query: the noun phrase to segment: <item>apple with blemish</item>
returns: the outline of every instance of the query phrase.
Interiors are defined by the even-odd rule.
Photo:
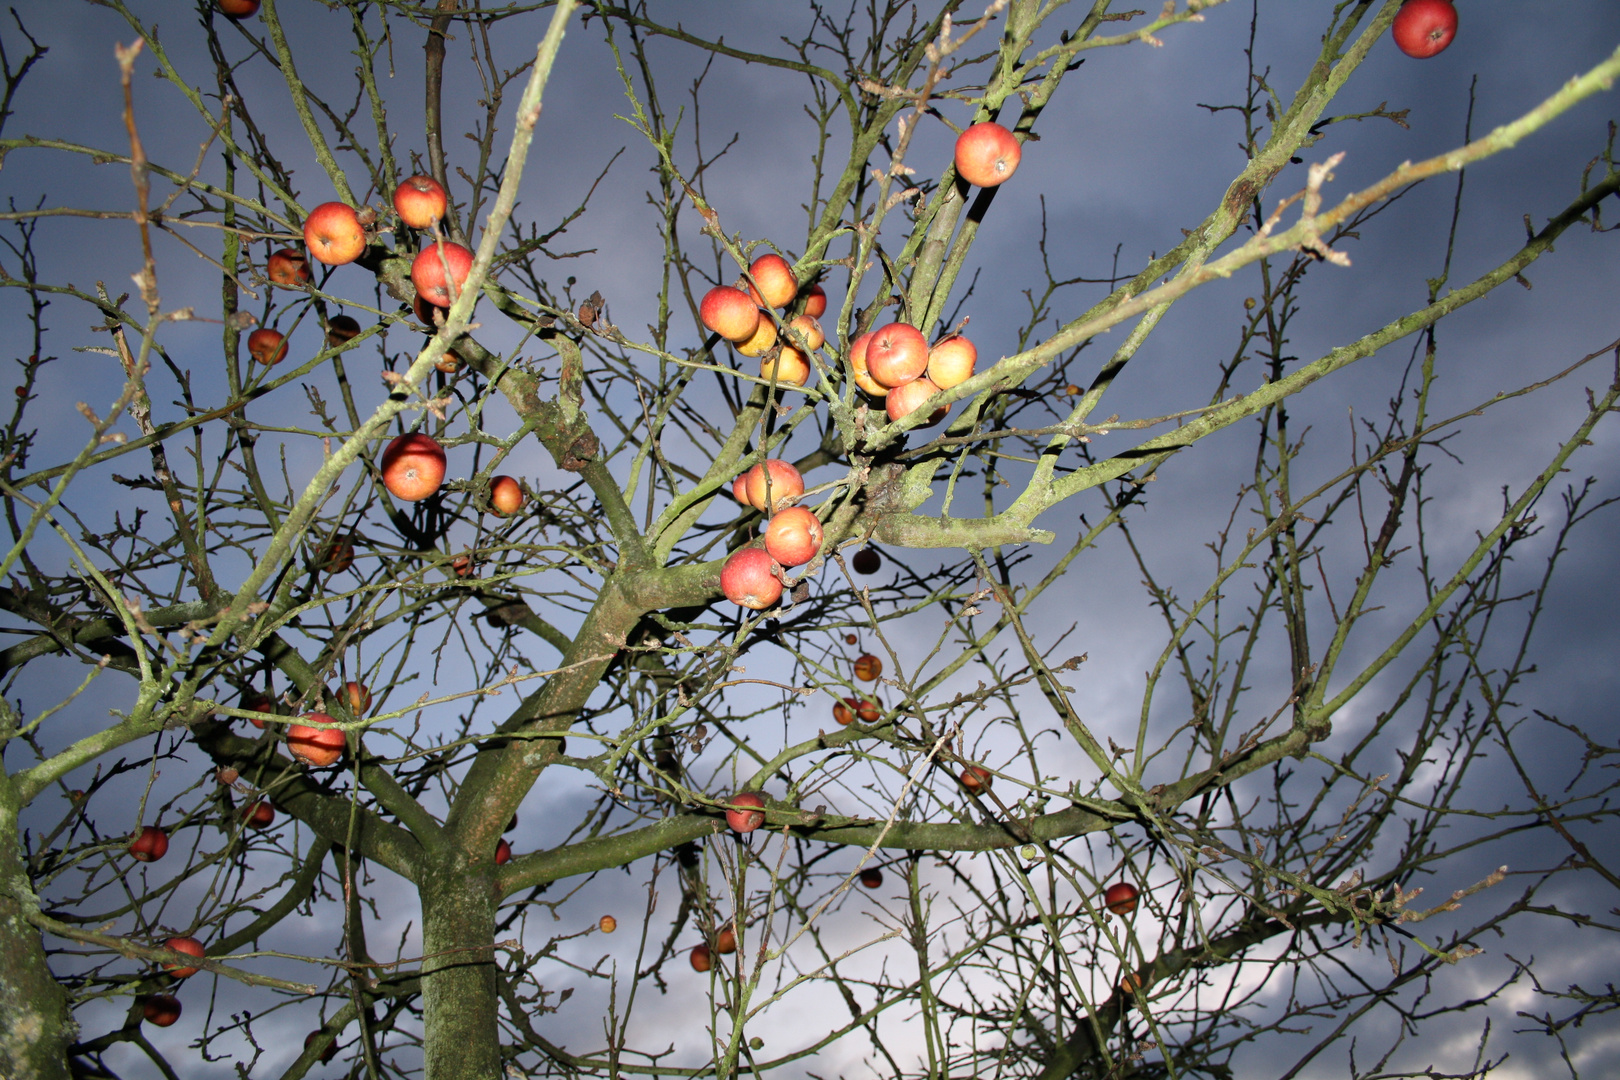
[[[606,914],[600,917],[598,925],[601,932],[611,934],[616,930],[617,924],[616,918],[612,915]]]
[[[269,255],[266,266],[266,277],[273,284],[285,287],[300,287],[309,283],[311,279],[311,275],[307,259],[303,253],[294,248],[282,248]]]
[[[143,827],[128,847],[129,854],[140,862],[154,862],[163,858],[169,847],[168,835],[163,828],[153,825],[148,825]]]
[[[283,360],[288,354],[289,347],[284,335],[280,331],[270,328],[258,328],[248,335],[247,346],[249,354],[254,360],[267,366],[271,366]]]
[[[857,681],[870,682],[875,681],[881,676],[883,665],[881,659],[871,654],[863,654],[854,661],[853,670],[854,676]]]

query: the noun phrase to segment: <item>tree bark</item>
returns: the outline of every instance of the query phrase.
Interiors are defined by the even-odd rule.
[[[28,920],[38,906],[22,857],[18,816],[21,804],[10,776],[0,777],[0,1076],[10,1080],[66,1080],[70,1075],[65,1052],[75,1033],[64,990],[51,974],[39,931]]]
[[[421,884],[424,958],[421,983],[425,1025],[425,1080],[497,1080],[503,1075],[499,1041],[497,981],[494,953],[496,897],[491,858],[480,867],[452,858],[451,865],[436,867]]]

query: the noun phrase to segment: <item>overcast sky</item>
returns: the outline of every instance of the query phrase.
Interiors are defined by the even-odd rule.
[[[1251,5],[1232,1],[1163,34],[1164,47],[1093,50],[1041,118],[1016,179],[999,194],[958,292],[982,271],[967,307],[982,364],[1013,350],[1027,290],[1042,282],[1035,249],[1043,197],[1053,274],[1099,278],[1170,248],[1209,213],[1244,162],[1237,114],[1206,109],[1243,100]],[[1329,201],[1462,141],[1472,85],[1474,135],[1516,117],[1620,46],[1620,4],[1610,0],[1463,0],[1458,40],[1435,60],[1413,62],[1382,41],[1329,113],[1408,109],[1408,129],[1377,118],[1337,125],[1267,192],[1267,205],[1302,186],[1304,166],[1343,151]],[[646,147],[621,119],[628,107],[598,24],[574,23],[549,88],[517,216],[545,228],[575,208],[620,147],[628,148],[554,250],[587,252],[558,266],[550,282],[577,277],[576,296],[602,291],[614,322],[632,336],[654,318],[662,245],[644,193],[655,184]],[[1611,237],[1576,228],[1526,274],[1530,288],[1508,285],[1440,326],[1443,373],[1432,412],[1446,415],[1553,373],[1620,336],[1613,298],[1620,279]],[[813,126],[800,110],[806,81],[790,72],[720,61],[697,94],[707,154],[736,134],[736,143],[704,176],[726,231],[802,249]],[[1448,176],[1411,192],[1344,248],[1353,265],[1314,269],[1290,350],[1306,362],[1421,305],[1441,262],[1456,183]],[[1537,227],[1571,200],[1620,109],[1611,93],[1582,103],[1516,149],[1469,168],[1451,280],[1460,285],[1501,261],[1523,242],[1526,215]],[[1523,703],[1613,736],[1616,685],[1613,598],[1620,576],[1611,515],[1572,544],[1538,638],[1541,672]],[[1454,558],[1498,512],[1503,484],[1518,490],[1582,414],[1584,386],[1604,384],[1611,370],[1600,361],[1586,374],[1466,425],[1429,488],[1440,556]],[[133,35],[116,13],[88,3],[31,1],[16,10],[50,54],[22,86],[5,130],[124,150],[113,45]],[[1075,650],[1089,653],[1084,702],[1100,733],[1133,740],[1145,669],[1163,646],[1163,624],[1149,609],[1126,551],[1116,543],[1101,550],[1082,579],[1049,595],[1036,614],[1049,635],[1080,621]],[[1247,273],[1178,302],[1099,412],[1143,417],[1203,404],[1214,368],[1234,351],[1243,299],[1258,290]],[[1210,570],[1202,546],[1252,469],[1252,429],[1241,425],[1162,469],[1137,538],[1168,580],[1200,592]],[[62,358],[44,370],[31,416],[40,429],[33,468],[71,457],[86,436],[75,402],[104,411],[121,385],[111,359],[72,349],[106,342],[88,333],[92,312],[57,300],[45,351]],[[1409,340],[1313,388],[1292,403],[1295,427],[1324,445],[1301,469],[1317,480],[1342,467],[1349,449],[1348,414],[1377,417],[1412,349]],[[0,188],[15,206],[129,207],[128,169],[27,148],[5,158]],[[44,279],[123,291],[140,262],[132,225],[56,218],[41,224],[36,244]],[[654,14],[739,47],[778,53],[809,24],[799,3],[709,1],[652,5]],[[1255,63],[1285,103],[1316,55],[1328,0],[1261,0]],[[1620,965],[1616,945],[1526,925],[1526,934],[1448,977],[1481,988],[1506,972],[1507,956],[1535,954],[1565,981],[1597,984]],[[145,76],[135,82],[141,132],[152,160],[188,170],[204,137],[192,109],[169,84]],[[353,63],[320,4],[281,4],[304,80],[341,102]],[[165,305],[218,317],[219,286],[209,267],[166,238],[157,252]],[[212,85],[191,5],[134,1],[141,18],[159,20],[172,59],[195,85]],[[218,325],[201,321],[166,329],[163,340],[207,401],[220,397]],[[1514,1058],[1499,1074],[1512,1080],[1548,1075],[1558,1048],[1538,1036],[1512,1037],[1513,1009],[1537,1007],[1529,995],[1511,995],[1495,1017]],[[515,841],[521,851],[547,845],[543,821],[590,797],[590,777],[579,773],[531,796]],[[263,107],[309,206],[334,196],[284,106]],[[389,94],[400,131],[421,111],[419,33],[402,22]],[[687,107],[701,56],[672,42],[652,42],[665,108]],[[1620,1037],[1599,1022],[1569,1034],[1587,1076],[1620,1075]],[[462,42],[452,46],[446,98],[454,131],[473,123],[477,91]],[[1431,885],[1438,895],[1503,862],[1531,863],[1545,854],[1507,844],[1460,859],[1456,880]],[[118,467],[87,477],[79,509],[105,520],[137,497],[109,480]],[[1572,467],[1572,479],[1603,472],[1599,494],[1617,495],[1612,424]],[[621,875],[589,885],[581,906],[618,907],[622,925],[642,895]],[[531,56],[547,15],[505,23],[498,45],[511,65]],[[937,175],[954,137],[942,124],[924,124],[909,160]],[[27,356],[25,296],[0,289],[0,317],[17,335],[5,359]],[[1477,1027],[1470,1021],[1437,1034],[1433,1058],[1455,1068]],[[244,92],[282,103],[286,89],[261,63],[243,68]],[[537,446],[520,456],[524,474],[539,487],[560,478]],[[1083,310],[1107,289],[1082,285],[1059,295],[1059,317]],[[582,943],[576,960],[608,952],[631,965],[634,939]],[[1078,507],[1066,505],[1036,523],[1071,541]],[[1618,898],[1593,886],[1568,900],[1596,912],[1613,910]],[[309,439],[289,448],[290,473],[312,468],[320,448]],[[85,713],[89,724],[126,699],[111,687]],[[375,940],[399,935],[409,913],[382,919]],[[319,330],[309,324],[294,334],[294,349],[314,350]],[[155,1037],[178,1049],[196,1033],[182,1025]],[[1327,1056],[1311,1075],[1344,1076],[1342,1057]],[[248,999],[236,984],[220,984],[222,1008]],[[66,665],[39,665],[40,678],[69,677]],[[0,31],[13,57],[23,48],[12,27]],[[509,95],[497,144],[504,146],[515,92]],[[650,1006],[676,1023],[680,1001]],[[695,150],[682,139],[676,160],[690,167]],[[1620,845],[1600,835],[1592,841],[1613,858]],[[959,124],[971,115],[953,102],[942,107]],[[1278,675],[1287,657],[1270,656],[1262,671]],[[22,684],[24,699],[57,689]],[[492,408],[491,428],[512,417]],[[1368,1036],[1390,1031],[1374,1018]]]

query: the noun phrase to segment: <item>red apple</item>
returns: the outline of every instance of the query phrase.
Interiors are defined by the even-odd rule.
[[[599,929],[604,933],[613,933],[616,929],[617,925],[616,918],[611,915],[602,915],[598,924]]]
[[[165,947],[193,957],[203,957],[205,953],[204,946],[194,938],[186,936],[184,937],[171,937],[164,942]],[[165,965],[169,973],[176,978],[186,978],[200,970],[198,967],[182,965],[178,963],[169,963]]]
[[[244,709],[264,713],[273,713],[273,703],[268,696],[261,694],[252,694],[245,698],[241,706]],[[262,730],[265,726],[265,721],[251,718],[250,722],[255,727]]]
[[[859,574],[868,575],[877,572],[881,565],[881,557],[875,549],[867,547],[856,552],[851,561],[852,568]]]
[[[354,262],[366,249],[366,237],[355,210],[345,203],[334,201],[320,204],[309,215],[304,224],[304,235],[306,246],[313,257],[327,265],[343,265]]]
[[[875,889],[881,886],[883,878],[881,871],[876,868],[868,868],[862,870],[859,877],[860,884],[869,889]]]
[[[508,841],[502,838],[497,845],[494,860],[496,865],[503,865],[511,860],[512,856],[512,850]]]
[[[779,576],[780,568],[772,557],[762,548],[739,548],[729,556],[722,568],[720,582],[723,593],[732,602],[752,610],[763,610],[774,606],[781,597],[783,586]]]
[[[132,857],[141,862],[154,862],[161,859],[167,852],[169,845],[167,833],[163,828],[153,825],[148,825],[143,827],[133,841],[128,845],[128,850]]]
[[[319,1041],[327,1040],[326,1047],[319,1056],[320,1063],[329,1063],[335,1056],[338,1050],[337,1040],[323,1030],[317,1030],[309,1033],[304,1042],[304,1047],[306,1051]]]
[[[706,293],[700,304],[700,320],[705,328],[732,342],[745,342],[754,335],[761,318],[759,308],[747,294],[732,286],[717,286]]]
[[[790,346],[784,344],[777,355],[762,360],[760,374],[762,379],[769,381],[774,380],[776,387],[782,389],[789,387],[802,387],[808,382],[811,371],[810,364],[804,354]]]
[[[877,398],[883,398],[888,394],[888,388],[872,378],[867,366],[866,356],[868,347],[875,335],[869,332],[856,338],[849,346],[849,352],[854,382],[865,393]]]
[[[447,191],[435,179],[426,175],[417,175],[409,178],[399,185],[393,197],[393,206],[401,221],[412,228],[427,229],[444,216],[448,203]]]
[[[221,785],[228,786],[234,785],[240,777],[239,771],[232,767],[223,767],[217,771],[216,778]]]
[[[939,387],[924,376],[892,389],[886,399],[886,410],[890,420],[898,420],[918,409],[921,405],[939,391]],[[941,406],[919,427],[926,427],[940,422],[948,412],[948,407]]]
[[[1021,149],[1019,142],[1009,130],[994,122],[982,122],[971,126],[958,137],[955,146],[954,160],[957,174],[969,184],[984,187],[997,186],[1012,176],[1020,163]]]
[[[1128,882],[1120,882],[1108,887],[1104,894],[1104,903],[1108,910],[1121,916],[1131,914],[1137,908],[1139,892],[1136,886]]]
[[[320,728],[302,724],[293,724],[288,727],[286,737],[289,751],[293,757],[308,766],[317,768],[330,766],[342,758],[346,745],[346,736],[342,730],[333,728]],[[334,722],[334,717],[322,712],[313,712],[304,718],[316,724],[329,724]]]
[[[369,689],[362,683],[355,681],[347,681],[344,688],[344,698],[351,712],[357,715],[362,714],[369,708],[371,701],[371,695]]]
[[[269,281],[274,284],[286,287],[297,287],[305,285],[312,279],[307,259],[304,254],[293,248],[284,248],[276,251],[268,258],[266,271]]]
[[[178,999],[171,995],[163,994],[146,995],[142,1000],[142,1011],[144,1020],[158,1027],[169,1027],[176,1023],[181,1016],[182,1008]]]
[[[328,573],[340,573],[352,566],[354,559],[354,548],[351,537],[338,537],[331,541],[322,552],[321,561],[318,568]]]
[[[722,955],[727,955],[735,953],[737,946],[736,935],[733,925],[727,924],[720,929],[715,939],[714,951]]]
[[[261,799],[242,808],[241,817],[247,827],[258,829],[264,829],[274,822],[275,810],[267,801]]]
[[[412,265],[411,277],[419,296],[429,303],[441,308],[450,308],[468,277],[474,260],[474,255],[470,249],[456,243],[440,241],[425,248],[417,255]],[[455,292],[452,296],[452,284]]]
[[[259,328],[249,334],[247,344],[249,355],[255,360],[268,366],[273,365],[284,359],[288,353],[288,345],[284,336],[280,331],[269,328]]]
[[[776,345],[778,334],[775,322],[768,312],[761,312],[753,334],[743,341],[734,343],[738,352],[748,357],[761,357]]]
[[[853,633],[849,633],[845,635],[845,644],[854,645],[857,643],[858,639],[857,635]]]
[[[877,703],[869,700],[851,697],[844,699],[834,707],[834,718],[841,725],[848,725],[858,718],[864,723],[876,723],[881,715],[881,710]]]
[[[1420,59],[1433,57],[1448,47],[1455,35],[1458,25],[1458,14],[1451,0],[1407,0],[1392,24],[1391,33],[1397,47],[1407,56]]]
[[[818,284],[813,284],[804,292],[807,298],[804,313],[814,318],[818,318],[826,312],[828,304],[826,294],[822,286]]]
[[[802,474],[792,465],[780,459],[767,459],[749,470],[746,475],[748,500],[756,509],[765,510],[779,509],[791,504],[803,495],[805,489]]]
[[[930,350],[927,377],[940,388],[948,389],[966,381],[973,374],[976,362],[976,347],[966,338],[960,335],[954,335],[939,342]]]
[[[217,0],[217,6],[219,11],[228,18],[235,19],[250,17],[256,13],[260,6],[260,0]]]
[[[878,383],[891,389],[907,384],[922,375],[928,364],[928,348],[926,338],[915,328],[903,323],[892,323],[875,331],[865,350],[865,365],[872,379]]]
[[[802,506],[793,506],[780,511],[772,517],[766,527],[764,539],[766,552],[784,567],[795,567],[809,562],[819,553],[823,539],[823,527],[814,512]]]
[[[733,481],[731,489],[734,499],[740,504],[747,507],[756,509],[748,497],[747,485],[749,473],[745,471],[737,476]]]
[[[339,314],[330,317],[327,322],[326,339],[330,347],[338,347],[359,335],[361,328],[357,321],[353,318],[344,314]]]
[[[489,492],[489,502],[494,511],[504,517],[512,516],[521,510],[525,501],[525,495],[519,483],[514,478],[504,475],[496,475],[491,482]]]
[[[750,285],[749,291],[756,304],[761,307],[780,308],[790,304],[798,292],[798,283],[789,264],[779,255],[771,253],[757,257],[750,266],[749,272],[755,284]]]
[[[765,815],[761,809],[727,809],[726,814],[727,825],[733,830],[739,833],[753,832],[765,823]],[[762,808],[767,804],[764,796],[755,792],[740,792],[732,796],[729,801],[733,806],[743,807]]]
[[[884,667],[881,659],[871,654],[863,654],[854,661],[853,672],[857,681],[872,682],[879,678]]]
[[[707,944],[699,944],[692,949],[689,955],[689,959],[693,969],[700,973],[708,972],[712,966],[712,956]]]
[[[993,775],[989,770],[977,765],[969,765],[964,769],[959,778],[964,788],[971,794],[978,794],[989,789],[992,785]]]
[[[410,433],[396,437],[390,442],[382,455],[380,467],[385,487],[396,497],[404,501],[415,502],[425,499],[437,492],[442,483],[446,468],[445,450],[432,437],[419,433]]]

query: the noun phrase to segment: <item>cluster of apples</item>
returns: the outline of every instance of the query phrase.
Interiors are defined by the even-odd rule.
[[[754,259],[747,276],[733,285],[722,285],[709,290],[700,302],[699,317],[705,328],[733,343],[740,354],[761,358],[761,377],[783,387],[804,387],[812,371],[808,352],[824,345],[825,335],[817,319],[827,308],[826,292],[816,283],[802,291],[790,265],[779,255],[772,253]],[[785,323],[788,334],[779,340],[778,321],[772,310],[791,306],[802,294],[805,310]]]

